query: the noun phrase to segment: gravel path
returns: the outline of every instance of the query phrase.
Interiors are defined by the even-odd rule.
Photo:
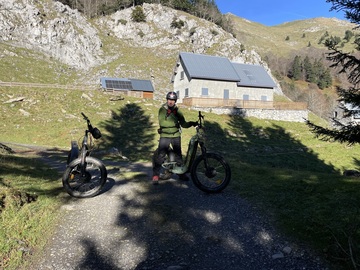
[[[310,252],[274,230],[267,218],[259,214],[248,202],[232,192],[230,187],[220,194],[206,194],[195,187],[191,182],[181,182],[176,178],[160,182],[156,187],[150,183],[151,164],[130,164],[114,167],[108,165],[109,171],[108,180],[103,193],[93,198],[83,199],[70,198],[67,204],[62,206],[63,216],[57,230],[50,240],[41,261],[34,269],[68,270],[73,269],[147,269],[166,270],[189,269],[214,269],[218,270],[259,269],[331,269]],[[133,177],[126,178],[126,172],[140,172]],[[58,162],[51,164],[61,170]]]

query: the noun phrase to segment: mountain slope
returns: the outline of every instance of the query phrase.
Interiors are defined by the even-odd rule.
[[[303,20],[299,20],[282,24],[275,26],[267,26],[244,19],[228,13],[234,25],[234,31],[238,40],[246,46],[257,51],[257,52],[263,56],[270,53],[279,56],[286,57],[293,54],[294,51],[299,51],[309,47],[309,42],[311,47],[323,50],[327,50],[323,44],[319,44],[319,42],[326,32],[331,36],[336,36],[343,39],[347,30],[354,31],[355,25],[346,21],[333,18],[318,18]],[[347,43],[344,48],[350,50],[354,48],[353,44]]]
[[[344,38],[346,30],[356,31],[354,29],[355,25],[346,21],[333,18],[318,18],[303,20],[299,20],[274,26],[267,26],[244,19],[231,14],[228,14],[234,25],[234,31],[238,40],[246,46],[255,50],[263,56],[269,53],[276,55],[285,57],[290,55],[295,51],[299,51],[308,47],[310,42],[311,47],[323,50],[326,50],[323,44],[319,44],[319,42],[324,35],[328,32],[329,36]],[[353,45],[349,44],[345,44],[345,49],[352,49]]]
[[[146,22],[138,23],[132,21],[131,17],[133,8],[122,10],[111,15],[89,20],[78,12],[58,2],[49,0],[10,0],[1,4],[0,15],[0,45],[3,49],[0,65],[0,81],[38,82],[68,84],[76,83],[98,85],[100,76],[128,78],[152,79],[156,90],[155,97],[161,97],[163,93],[172,88],[170,80],[179,52],[183,51],[229,57],[234,62],[259,64],[267,68],[267,64],[262,60],[268,54],[284,57],[289,57],[298,51],[307,52],[309,42],[313,48],[325,51],[325,47],[317,42],[326,31],[331,35],[343,37],[346,30],[352,29],[353,25],[345,21],[321,18],[292,22],[270,27],[249,21],[229,14],[234,23],[236,38],[212,23],[189,14],[156,4],[146,4],[142,5],[146,18]],[[179,27],[174,27],[172,22],[181,22]]]
[[[241,43],[231,35],[212,23],[193,16],[189,14],[156,4],[145,4],[141,6],[146,16],[146,22],[136,23],[131,18],[133,8],[122,10],[110,15],[91,20],[86,18],[78,12],[58,2],[49,0],[8,0],[0,12],[0,42],[10,52],[4,56],[9,64],[12,58],[18,58],[17,50],[24,49],[36,58],[36,54],[44,54],[43,59],[54,60],[68,66],[72,73],[68,75],[69,83],[78,82],[88,84],[98,84],[100,76],[127,77],[133,77],[141,79],[153,79],[157,93],[165,92],[171,87],[170,80],[179,52],[184,51],[223,56],[237,62],[267,65],[255,51],[248,52],[241,50]],[[33,65],[32,69],[23,69],[24,75],[30,81],[39,77],[33,75],[39,68]],[[0,75],[0,81],[17,81],[19,78],[11,77],[6,73]],[[172,27],[172,21],[183,22],[183,27]],[[54,84],[59,82],[54,73]],[[7,69],[9,65],[2,64],[2,68]],[[74,82],[69,78],[76,78]]]

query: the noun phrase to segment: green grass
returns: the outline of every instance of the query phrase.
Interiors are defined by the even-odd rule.
[[[217,144],[217,149],[225,153],[230,161],[233,172],[232,186],[242,196],[248,199],[272,217],[276,224],[283,230],[313,247],[320,252],[335,265],[343,260],[347,263],[345,268],[350,267],[350,251],[354,252],[354,257],[359,255],[358,251],[360,240],[359,220],[359,208],[360,195],[359,190],[360,179],[341,176],[344,170],[358,168],[359,162],[359,146],[349,147],[336,143],[323,142],[315,139],[304,124],[261,120],[257,119],[243,119],[239,117],[230,117],[228,123],[232,136],[223,133],[222,138],[215,138],[213,144],[220,140],[225,143]],[[221,127],[214,123],[214,130],[217,134],[221,134]]]
[[[344,38],[346,30],[350,30],[353,31],[353,26],[346,25],[327,18],[318,18],[303,20],[299,20],[274,26],[267,26],[257,23],[247,21],[235,16],[231,16],[234,23],[234,31],[238,40],[245,45],[246,48],[253,48],[260,54],[264,56],[268,54],[285,57],[291,56],[294,51],[306,51],[310,52],[316,49],[327,51],[322,43],[318,43],[327,31],[329,36]],[[348,51],[354,50],[353,39],[352,41],[344,43],[343,50]],[[309,48],[308,46],[310,42],[311,46]],[[289,40],[285,40],[288,36]]]
[[[32,82],[39,83],[45,83],[69,84],[74,81],[74,71],[67,66],[49,57],[47,57],[40,53],[25,49],[7,45],[4,43],[0,43],[0,49],[2,52],[0,64],[0,81],[9,82],[17,82],[28,83]]]
[[[52,170],[40,163],[38,163],[30,156],[24,156],[0,154],[0,218],[1,222],[0,231],[0,269],[19,269],[20,266],[25,267],[28,259],[45,245],[47,238],[54,228],[58,217],[57,210],[60,204],[60,199],[59,195],[62,191],[61,186],[57,172]]]
[[[344,169],[357,169],[360,163],[358,158],[360,151],[358,146],[350,147],[336,143],[318,141],[304,124],[235,117],[205,113],[209,150],[221,152],[232,167],[232,181],[229,187],[272,218],[277,227],[297,239],[312,247],[331,262],[335,269],[351,268],[349,245],[351,241],[355,260],[359,261],[359,200],[359,179],[341,176]],[[70,90],[0,87],[0,122],[1,142],[22,143],[69,149],[71,140],[79,140],[82,136],[86,125],[79,112],[86,113],[94,125],[100,128],[104,136],[96,144],[103,149],[117,148],[132,161],[149,161],[158,139],[157,128],[157,110],[161,102],[128,98],[113,102],[110,95],[97,91],[87,92]],[[8,155],[0,154],[0,269],[29,269],[26,265],[27,261],[42,248],[56,224],[59,206],[68,196],[62,191],[60,178],[57,173],[37,162],[30,156]],[[76,82],[88,83],[89,78],[97,78],[101,74],[133,78],[155,79],[156,95],[172,87],[169,82],[174,64],[178,55],[161,48],[156,52],[152,49],[130,47],[112,36],[103,34],[102,38],[104,54],[112,60],[85,72],[70,68],[40,53],[1,43],[0,81],[70,84]],[[284,25],[270,27],[235,19],[235,32],[238,39],[249,50],[253,48],[263,56],[270,52],[275,55],[285,57],[298,50],[310,51],[314,48],[325,49],[317,41],[324,34],[324,30],[306,31],[324,23],[331,35],[342,37],[347,29],[327,20],[299,21]],[[195,130],[184,128],[182,143],[184,152]],[[187,120],[197,120],[197,111],[184,110]],[[25,97],[21,102],[5,103],[14,97]],[[184,45],[183,51],[192,51],[192,45]],[[280,97],[276,97],[276,101],[287,101]],[[210,54],[216,45],[206,51]],[[306,48],[310,40],[312,48]],[[34,198],[30,203],[25,198]],[[345,45],[345,49],[349,49],[350,43]],[[83,94],[90,96],[90,102]],[[314,121],[322,121],[311,116]],[[290,41],[284,40],[289,35]]]
[[[355,260],[359,255],[360,229],[359,207],[360,197],[358,178],[343,177],[343,170],[359,168],[359,146],[348,147],[342,144],[321,141],[315,138],[304,123],[296,123],[204,113],[205,117],[208,149],[222,153],[231,166],[232,172],[232,181],[229,187],[271,217],[277,227],[296,239],[312,247],[338,269],[351,267],[349,244],[350,239]],[[49,89],[43,90],[12,88],[1,88],[0,93],[0,117],[2,141],[45,145],[50,147],[69,148],[71,139],[80,139],[86,124],[80,116],[81,111],[87,114],[94,125],[102,130],[103,138],[98,141],[98,146],[103,149],[117,148],[132,161],[150,161],[152,151],[156,148],[158,139],[157,128],[157,111],[161,103],[156,101],[127,98],[117,101],[111,101],[111,95],[96,91],[91,92],[56,90]],[[0,159],[10,168],[0,175],[3,186],[38,195],[36,202],[27,204],[23,211],[24,219],[35,218],[43,211],[42,220],[35,226],[31,226],[31,235],[42,232],[44,227],[51,227],[56,218],[56,212],[50,210],[58,207],[60,182],[54,176],[50,177],[34,163],[23,165],[21,157]],[[21,229],[2,232],[3,237],[8,237],[8,233],[16,233],[9,239],[25,239],[20,242],[15,240],[0,247],[15,265],[19,257],[19,244],[24,242],[31,247],[35,246],[36,240],[27,240]],[[194,129],[184,129],[182,142],[184,153],[189,139],[194,133]],[[24,101],[15,103],[5,103],[11,90],[11,96],[25,96]],[[183,108],[187,120],[196,120],[198,112]],[[2,219],[6,218],[11,223],[17,223],[13,211],[8,214],[1,214]],[[322,124],[326,124],[311,114],[311,120]],[[81,97],[84,92],[92,98],[91,102]],[[25,116],[20,113],[20,109],[30,112],[30,116]]]

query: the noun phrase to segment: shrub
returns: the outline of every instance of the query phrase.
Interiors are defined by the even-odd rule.
[[[123,19],[120,19],[119,21],[122,25],[126,25],[127,24],[127,20]]]
[[[137,34],[138,34],[138,37],[139,35],[142,39],[145,35],[141,29]]]
[[[246,49],[244,44],[241,44],[240,47],[240,52],[244,52]]]
[[[219,34],[216,30],[212,29],[211,31],[212,35],[214,35],[215,36]]]
[[[172,29],[173,28],[175,28],[182,29],[180,28],[184,27],[185,24],[184,21],[180,20],[176,20],[176,18],[174,18],[170,25]]]
[[[190,37],[194,35],[196,31],[196,27],[192,27],[190,30],[189,37],[190,35]]]
[[[131,16],[132,20],[135,22],[145,22],[146,20],[146,16],[141,6],[136,6],[133,10]]]

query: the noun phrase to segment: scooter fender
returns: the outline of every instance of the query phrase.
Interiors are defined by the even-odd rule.
[[[187,168],[180,166],[175,166],[171,171],[173,172],[171,173],[179,174],[183,174],[187,172]]]
[[[186,173],[187,170],[188,169],[183,166],[177,166],[175,165],[171,170],[172,173],[178,174],[182,174]],[[169,149],[168,154],[168,155],[170,162],[175,162],[175,154],[172,149]]]

